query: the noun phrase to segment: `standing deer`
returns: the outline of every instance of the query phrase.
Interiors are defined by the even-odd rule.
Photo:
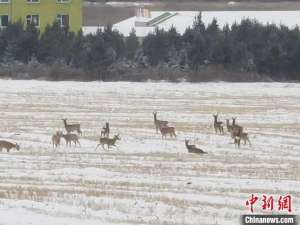
[[[101,135],[99,136],[104,137],[109,137],[110,131],[109,123],[108,122],[104,125],[106,126],[102,128]]]
[[[168,123],[168,121],[158,120],[157,117],[157,112],[153,112],[154,119],[154,123],[156,130],[157,134],[159,132],[157,131],[161,128],[159,127],[166,127]]]
[[[1,150],[1,153],[3,148],[7,150],[8,153],[12,148],[14,148],[19,151],[20,150],[20,146],[16,143],[12,143],[7,141],[1,140],[0,141],[0,152]]]
[[[60,144],[61,137],[63,137],[63,133],[59,131],[56,131],[56,133],[52,135],[52,139],[51,139],[53,146],[53,148],[57,148]]]
[[[67,124],[67,119],[62,119],[64,123],[65,128],[67,132],[67,133],[71,133],[73,131],[77,131],[78,133],[78,134],[82,135],[82,132],[80,128],[80,124]]]
[[[71,146],[72,141],[75,145],[75,147],[77,143],[78,143],[80,147],[81,147],[78,136],[75,134],[67,133],[69,134],[64,134],[61,136],[65,139],[66,143],[66,146],[70,146],[71,148]]]
[[[117,140],[121,140],[119,135],[120,134],[116,135],[112,138],[104,137],[100,137],[99,142],[100,142],[95,149],[95,150],[101,145],[104,150],[105,150],[104,145],[107,145],[107,149],[109,150],[110,146],[114,146],[114,147],[118,148],[115,144]]]
[[[162,136],[162,140],[165,136],[166,139],[166,135],[167,135],[169,134],[171,138],[174,136],[176,138],[175,128],[173,127],[163,126],[165,127],[161,127],[159,128]]]
[[[217,135],[218,131],[219,131],[220,134],[224,134],[223,123],[224,122],[218,121],[218,114],[215,114],[213,115],[214,119],[214,128]]]
[[[233,117],[232,119],[232,123],[231,127],[232,125],[231,133],[231,137],[234,138],[236,136],[240,136],[243,132],[243,127],[236,124],[236,117]]]
[[[189,153],[195,153],[202,154],[206,154],[208,153],[202,150],[203,149],[198,148],[194,145],[187,144],[189,143],[189,140],[185,140],[186,149],[187,148]]]

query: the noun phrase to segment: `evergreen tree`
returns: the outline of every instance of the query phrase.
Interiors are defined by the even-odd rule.
[[[47,25],[44,32],[42,34],[40,40],[40,46],[38,58],[39,61],[49,63],[53,63],[56,61],[63,61],[67,64],[71,62],[72,56],[71,57],[72,48],[74,45],[75,36],[73,32],[70,32],[68,27],[61,27],[59,23],[55,22],[51,25]]]
[[[139,46],[139,42],[134,29],[133,29],[128,37],[126,37],[125,42],[126,49],[125,50],[126,54],[126,58],[133,60],[135,56],[137,49],[138,51]]]
[[[117,58],[120,58],[124,56],[125,54],[125,48],[124,37],[118,31],[114,30],[112,30],[112,26],[111,25],[107,25],[109,26],[106,26],[102,34],[102,37],[104,41],[109,47],[113,48],[116,54]]]
[[[36,57],[38,53],[39,43],[39,33],[38,31],[33,24],[31,24],[27,26],[25,31],[24,31],[22,36],[20,37],[20,41],[19,46],[20,50],[16,58],[17,59],[23,62],[28,63],[31,59],[32,57]]]

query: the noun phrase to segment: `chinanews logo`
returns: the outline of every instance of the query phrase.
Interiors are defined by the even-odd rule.
[[[293,210],[292,205],[292,195],[278,196],[268,195],[264,194],[260,196],[258,195],[252,194],[250,198],[247,200],[245,205],[252,214],[247,215],[243,215],[241,219],[241,224],[246,225],[268,225],[277,224],[294,225],[298,225],[296,215],[292,215]],[[254,214],[255,210],[260,210],[269,213],[273,213],[270,215],[264,215]],[[274,214],[275,213],[286,213],[284,214]]]

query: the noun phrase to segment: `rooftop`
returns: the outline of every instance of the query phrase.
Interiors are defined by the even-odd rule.
[[[113,29],[117,30],[125,36],[129,36],[130,32],[134,29],[138,37],[144,37],[154,32],[156,28],[167,30],[174,26],[180,34],[183,34],[188,27],[192,27],[196,16],[199,15],[200,11],[151,11],[144,16],[139,13],[138,16],[134,16],[119,22],[113,25]],[[203,11],[201,13],[204,24],[207,25],[212,22],[213,18],[217,19],[219,26],[222,27],[227,24],[231,25],[236,22],[239,23],[243,19],[249,18],[250,19],[254,19],[261,23],[265,24],[270,23],[278,25],[284,25],[292,28],[300,24],[300,11]],[[84,34],[95,33],[98,29],[102,29],[102,27],[92,26],[92,27],[83,27]]]

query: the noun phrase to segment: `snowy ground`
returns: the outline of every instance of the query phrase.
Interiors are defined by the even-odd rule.
[[[251,194],[276,196],[290,194],[293,198],[293,214],[300,214],[300,84],[256,83],[249,84],[209,83],[200,84],[140,83],[100,83],[21,81],[8,81],[0,80],[0,138],[21,144],[21,151],[0,152],[0,225],[38,225],[42,224],[71,225],[92,225],[131,224],[172,225],[239,224],[239,216],[250,212],[244,204]],[[244,126],[254,146],[243,145],[241,149],[236,149],[228,135],[215,135],[212,126],[212,115],[219,111],[222,120],[236,116],[238,123]],[[50,142],[51,134],[57,130],[63,130],[62,118],[68,118],[70,122],[80,122],[82,129],[81,147],[66,148],[64,145],[54,151]],[[106,121],[110,121],[112,134],[120,134],[121,140],[118,144],[120,150],[113,150],[106,152],[101,149],[94,151],[101,128]],[[158,111],[158,118],[167,120],[176,128],[178,139],[161,140],[161,136],[154,131],[152,111]],[[188,154],[184,145],[184,138],[188,138],[208,152],[207,155]],[[262,212],[260,203],[254,207],[256,212]]]

